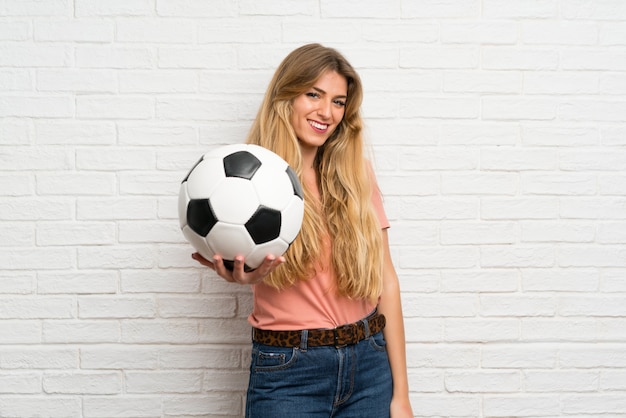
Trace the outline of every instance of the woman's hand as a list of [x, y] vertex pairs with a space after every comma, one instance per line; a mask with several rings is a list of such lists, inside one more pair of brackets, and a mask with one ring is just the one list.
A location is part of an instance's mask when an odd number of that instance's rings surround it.
[[413, 414], [410, 402], [407, 397], [399, 400], [394, 397], [392, 400], [390, 407], [390, 418], [413, 418]]
[[244, 258], [240, 256], [235, 257], [233, 271], [228, 270], [225, 266], [223, 260], [220, 255], [215, 255], [212, 262], [206, 259], [196, 252], [192, 254], [192, 258], [215, 271], [222, 278], [229, 282], [244, 284], [255, 284], [260, 282], [276, 268], [285, 261], [284, 257], [276, 257], [272, 255], [266, 256], [262, 264], [254, 270], [247, 272], [244, 271]]

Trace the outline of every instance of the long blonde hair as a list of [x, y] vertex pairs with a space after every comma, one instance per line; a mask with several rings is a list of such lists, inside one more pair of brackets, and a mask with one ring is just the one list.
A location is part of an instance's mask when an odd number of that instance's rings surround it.
[[[305, 190], [305, 206], [303, 223], [300, 233], [285, 255], [287, 261], [265, 279], [265, 283], [279, 289], [286, 288], [299, 280], [311, 277], [321, 254], [326, 231], [331, 238], [331, 262], [337, 278], [337, 289], [339, 294], [352, 298], [366, 298], [374, 301], [382, 293], [382, 278], [383, 256], [381, 229], [371, 203], [372, 183], [364, 154], [362, 132], [363, 124], [360, 112], [363, 92], [360, 78], [355, 70], [338, 51], [318, 44], [309, 44], [296, 49], [287, 56], [278, 67], [269, 85], [255, 120], [246, 141], [270, 149], [287, 161], [299, 176]], [[290, 121], [293, 99], [309, 90], [325, 71], [334, 71], [346, 78], [348, 87], [344, 117], [336, 129], [323, 146], [319, 148], [314, 165], [317, 174], [321, 200], [321, 208], [303, 182], [303, 164], [297, 137]]]

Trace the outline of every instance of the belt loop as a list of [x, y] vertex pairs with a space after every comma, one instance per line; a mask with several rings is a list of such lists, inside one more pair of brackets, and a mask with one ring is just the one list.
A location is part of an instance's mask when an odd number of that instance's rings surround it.
[[308, 347], [308, 331], [309, 330], [305, 329], [301, 331], [301, 334], [300, 349], [302, 352], [306, 352]]

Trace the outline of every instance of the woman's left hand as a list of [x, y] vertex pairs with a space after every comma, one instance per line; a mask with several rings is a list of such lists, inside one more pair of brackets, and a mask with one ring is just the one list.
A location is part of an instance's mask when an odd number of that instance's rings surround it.
[[409, 399], [400, 399], [392, 398], [390, 409], [390, 418], [412, 418], [414, 417], [410, 403]]

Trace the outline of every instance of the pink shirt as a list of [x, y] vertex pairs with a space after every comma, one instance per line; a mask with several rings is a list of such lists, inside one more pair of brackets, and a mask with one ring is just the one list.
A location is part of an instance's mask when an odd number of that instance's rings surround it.
[[[366, 300], [361, 299], [353, 300], [337, 294], [336, 287], [336, 281], [333, 269], [329, 267], [318, 267], [313, 278], [298, 281], [292, 286], [286, 289], [278, 290], [262, 283], [253, 286], [253, 296], [254, 306], [248, 320], [253, 327], [271, 330], [291, 330], [333, 328], [341, 325], [355, 322], [365, 317], [374, 310], [375, 305]], [[382, 198], [375, 183], [372, 200], [381, 228], [389, 228], [389, 223], [384, 211]], [[326, 242], [323, 251], [323, 260], [330, 260], [330, 243]], [[328, 266], [329, 262], [321, 264]]]

